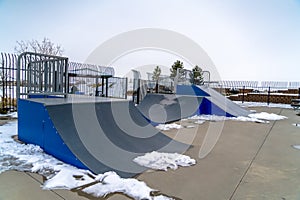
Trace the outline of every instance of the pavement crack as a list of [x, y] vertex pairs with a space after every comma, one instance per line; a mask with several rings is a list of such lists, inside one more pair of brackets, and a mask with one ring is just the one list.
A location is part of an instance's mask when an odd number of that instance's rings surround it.
[[[234, 190], [229, 199], [230, 200], [232, 200], [238, 189], [243, 181], [249, 170], [253, 164], [261, 150], [270, 134], [277, 121], [274, 121], [271, 127], [265, 137], [254, 156], [246, 169], [237, 185], [236, 186]], [[281, 107], [279, 114], [280, 115], [283, 109]]]

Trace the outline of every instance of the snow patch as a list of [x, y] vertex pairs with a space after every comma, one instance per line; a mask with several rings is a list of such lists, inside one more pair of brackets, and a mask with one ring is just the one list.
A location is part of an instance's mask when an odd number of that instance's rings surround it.
[[286, 119], [288, 118], [285, 116], [279, 115], [272, 113], [260, 112], [262, 113], [249, 114], [249, 117], [252, 118], [260, 119], [265, 120], [271, 120], [273, 121]]
[[294, 148], [300, 150], [300, 145], [292, 145]]
[[193, 123], [197, 124], [201, 124], [205, 123], [205, 120], [198, 120]]
[[135, 199], [151, 199], [150, 193], [154, 190], [147, 186], [144, 182], [131, 178], [122, 178], [116, 173], [112, 171], [107, 172], [103, 174], [95, 175], [90, 172], [86, 170], [79, 170], [75, 168], [71, 167], [65, 167], [60, 170], [55, 176], [48, 180], [44, 184], [43, 189], [57, 189], [78, 190], [82, 189], [82, 191], [95, 197], [104, 197], [112, 193], [120, 192], [129, 196]]
[[270, 122], [266, 121], [260, 119], [249, 117], [240, 116], [238, 117], [231, 117], [230, 120], [236, 121], [249, 122], [264, 123], [268, 123]]
[[273, 113], [269, 114], [271, 113], [261, 112], [263, 113], [257, 113], [249, 114], [248, 117], [241, 116], [235, 117], [229, 117], [213, 115], [196, 115], [188, 118], [188, 119], [193, 120], [198, 120], [193, 123], [200, 124], [202, 124], [206, 121], [211, 121], [215, 122], [229, 120], [247, 122], [268, 123], [270, 122], [264, 120], [280, 120], [287, 119], [287, 117], [280, 115], [278, 115]]
[[172, 129], [181, 129], [182, 127], [182, 126], [175, 123], [171, 123], [173, 124], [160, 124], [155, 127], [160, 130], [165, 131]]
[[145, 155], [134, 158], [134, 160], [133, 161], [142, 166], [157, 170], [162, 170], [167, 171], [168, 167], [169, 168], [174, 170], [181, 166], [185, 167], [195, 165], [196, 163], [195, 159], [190, 158], [189, 156], [183, 155], [176, 153], [162, 153], [154, 151], [150, 153], [146, 153]]
[[196, 120], [201, 121], [199, 122], [200, 124], [202, 120], [203, 121], [223, 121], [227, 119], [228, 118], [224, 116], [210, 115], [194, 115], [194, 116], [187, 118], [191, 120]]
[[296, 123], [294, 124], [293, 125], [300, 128], [300, 124]]

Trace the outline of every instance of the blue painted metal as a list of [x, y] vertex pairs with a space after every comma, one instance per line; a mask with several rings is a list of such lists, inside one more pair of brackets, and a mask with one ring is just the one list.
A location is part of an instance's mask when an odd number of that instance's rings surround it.
[[176, 90], [176, 94], [180, 95], [184, 95], [201, 96], [210, 96], [209, 94], [202, 90], [198, 87], [194, 85], [177, 85]]
[[47, 153], [52, 155], [57, 158], [75, 166], [80, 168], [87, 169], [87, 167], [81, 162], [80, 162], [63, 141], [56, 129], [50, 117], [46, 108], [43, 104], [24, 99], [18, 99], [18, 136], [21, 141], [28, 143], [34, 144], [39, 146]]
[[212, 115], [224, 116], [229, 117], [234, 117], [234, 116], [227, 112], [222, 109], [216, 105], [211, 102], [208, 98], [204, 98], [202, 101], [202, 102], [199, 108], [199, 114]]
[[176, 94], [181, 95], [185, 95], [202, 96], [204, 97], [199, 107], [198, 113], [201, 114], [214, 115], [230, 117], [234, 117], [233, 115], [225, 111], [215, 104], [213, 103], [209, 100], [210, 94], [209, 94], [201, 89], [201, 88], [195, 85], [177, 85], [177, 87]]

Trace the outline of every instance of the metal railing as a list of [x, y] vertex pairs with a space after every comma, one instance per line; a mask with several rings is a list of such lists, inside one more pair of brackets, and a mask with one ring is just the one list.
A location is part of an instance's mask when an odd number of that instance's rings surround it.
[[[127, 99], [127, 78], [113, 77], [115, 73], [113, 67], [107, 67], [89, 64], [70, 62], [69, 65], [69, 84], [71, 89], [76, 87], [76, 91], [68, 91], [71, 93], [75, 93], [83, 95], [94, 96], [100, 96], [100, 94], [107, 94], [108, 97], [115, 98], [122, 98]], [[112, 76], [107, 78], [107, 82], [101, 80], [105, 76]]]
[[17, 69], [16, 71], [17, 59], [17, 55], [9, 54], [5, 53], [1, 53], [0, 70], [0, 80], [1, 78], [0, 87], [1, 85], [0, 91], [1, 101], [0, 110], [3, 112], [11, 111], [15, 111], [17, 106], [16, 99], [16, 75]]
[[29, 95], [67, 95], [68, 91], [68, 58], [64, 57], [48, 55], [44, 54], [28, 52], [24, 52], [19, 55], [17, 60], [16, 89], [16, 94], [17, 98], [23, 98]]
[[[18, 73], [18, 55], [1, 52], [0, 57], [0, 112], [17, 111], [17, 96], [27, 97], [24, 95], [45, 94], [64, 95], [72, 92], [71, 89], [74, 86], [78, 87], [80, 94], [96, 96], [96, 89], [101, 92], [102, 87], [98, 80], [96, 80], [96, 76], [103, 75], [114, 75], [114, 69], [111, 67], [107, 67], [82, 63], [70, 62], [64, 57], [52, 56], [41, 54], [27, 53], [20, 57], [19, 62], [19, 76]], [[127, 79], [125, 78], [113, 77], [108, 79], [108, 96], [118, 98], [127, 98]], [[80, 75], [76, 77], [68, 77], [69, 73]], [[19, 82], [19, 91], [17, 88], [17, 82]]]

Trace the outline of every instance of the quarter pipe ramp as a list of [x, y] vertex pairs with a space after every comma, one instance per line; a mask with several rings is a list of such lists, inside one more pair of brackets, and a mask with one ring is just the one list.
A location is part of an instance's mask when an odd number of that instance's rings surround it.
[[19, 99], [18, 111], [19, 115], [19, 139], [25, 142], [36, 144], [40, 146], [48, 153], [68, 163], [81, 168], [86, 168], [97, 174], [112, 170], [115, 171], [123, 177], [131, 177], [142, 172], [146, 169], [138, 165], [132, 161], [135, 157], [151, 151], [172, 152], [182, 153], [187, 150], [189, 146], [173, 140], [157, 130], [145, 119], [133, 104], [134, 103], [124, 100], [116, 100], [105, 98], [63, 98]]

